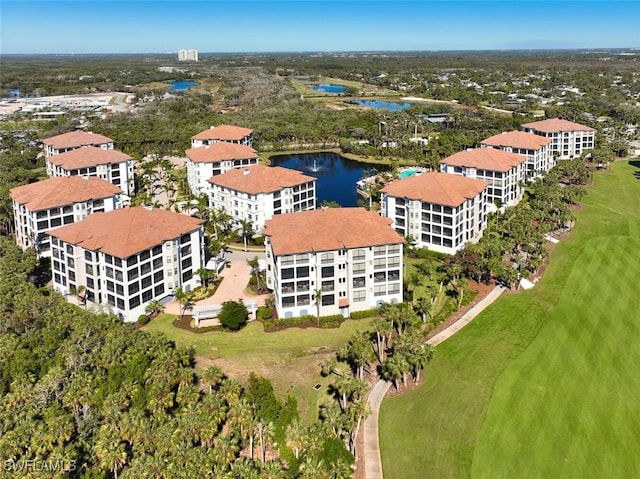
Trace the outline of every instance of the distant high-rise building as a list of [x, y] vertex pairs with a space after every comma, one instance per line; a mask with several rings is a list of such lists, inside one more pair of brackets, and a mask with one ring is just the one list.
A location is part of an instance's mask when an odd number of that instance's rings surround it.
[[193, 61], [197, 62], [198, 60], [198, 51], [196, 50], [191, 49], [189, 50], [179, 50], [178, 53], [178, 61]]

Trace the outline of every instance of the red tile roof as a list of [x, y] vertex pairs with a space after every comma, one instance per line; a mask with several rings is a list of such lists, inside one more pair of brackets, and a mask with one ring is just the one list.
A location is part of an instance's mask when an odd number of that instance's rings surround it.
[[454, 207], [461, 205], [466, 200], [474, 197], [480, 193], [487, 187], [488, 183], [482, 180], [468, 178], [451, 174], [436, 172], [431, 172], [393, 181], [383, 188], [382, 192], [390, 196], [415, 200], [436, 204]]
[[441, 164], [464, 167], [470, 167], [492, 171], [507, 172], [514, 167], [523, 163], [526, 159], [524, 155], [517, 154], [493, 148], [477, 148], [475, 149], [470, 149], [456, 153], [440, 161]]
[[49, 162], [66, 170], [71, 170], [95, 166], [120, 163], [132, 160], [131, 156], [117, 150], [106, 150], [92, 146], [86, 146], [48, 157]]
[[24, 204], [31, 212], [39, 211], [86, 201], [93, 199], [102, 199], [123, 193], [120, 188], [100, 178], [94, 177], [83, 178], [78, 176], [56, 177], [30, 184], [17, 187], [10, 190], [11, 197], [20, 204]]
[[214, 163], [227, 160], [254, 159], [258, 159], [258, 153], [252, 148], [247, 146], [236, 144], [223, 142], [219, 142], [210, 145], [186, 150], [187, 157], [192, 161], [198, 163]]
[[531, 133], [520, 131], [510, 131], [489, 137], [481, 142], [483, 144], [499, 147], [510, 147], [533, 150], [537, 150], [549, 144], [551, 140], [547, 138]]
[[56, 149], [74, 148], [91, 145], [99, 145], [109, 143], [113, 143], [113, 140], [105, 136], [91, 132], [73, 131], [44, 139], [43, 143]]
[[595, 131], [595, 129], [587, 126], [566, 120], [555, 118], [528, 123], [522, 125], [523, 128], [528, 128], [547, 133], [571, 131]]
[[405, 240], [390, 227], [391, 219], [380, 217], [377, 213], [360, 208], [327, 208], [321, 209], [278, 215], [266, 221], [266, 226], [263, 230], [263, 234], [269, 236], [274, 254], [278, 256], [311, 252], [340, 250], [389, 244], [402, 244]]
[[160, 209], [149, 209], [141, 207], [128, 207], [105, 213], [94, 213], [82, 221], [50, 231], [48, 234], [68, 243], [78, 245], [86, 249], [94, 251], [100, 251], [119, 258], [126, 258], [132, 255], [161, 244], [165, 241], [176, 239], [184, 234], [190, 233], [201, 227], [203, 221], [186, 215]]
[[280, 167], [279, 166], [271, 167], [263, 165], [253, 165], [251, 166], [231, 170], [223, 174], [215, 176], [208, 180], [212, 184], [238, 191], [250, 194], [269, 193], [281, 190], [281, 189], [307, 183], [317, 179], [306, 175], [296, 170]]
[[245, 137], [252, 134], [253, 130], [241, 127], [226, 125], [221, 125], [210, 128], [191, 137], [194, 140], [208, 140], [231, 141], [240, 141]]

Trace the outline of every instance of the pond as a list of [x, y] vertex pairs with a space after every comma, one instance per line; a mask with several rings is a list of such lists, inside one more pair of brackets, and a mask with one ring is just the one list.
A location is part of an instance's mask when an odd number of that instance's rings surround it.
[[[317, 178], [316, 186], [317, 208], [324, 201], [335, 202], [344, 207], [353, 207], [358, 206], [358, 199], [356, 189], [356, 182], [362, 178], [367, 171], [372, 169], [373, 165], [350, 160], [332, 152], [323, 152], [319, 153], [308, 153], [288, 155], [271, 156], [271, 165], [284, 167], [300, 171], [307, 175]], [[376, 168], [381, 169], [377, 164]]]
[[170, 87], [175, 91], [186, 91], [190, 88], [195, 87], [199, 85], [199, 83], [192, 81], [171, 81], [173, 82], [169, 82]]
[[353, 100], [346, 103], [354, 104], [365, 107], [384, 109], [391, 112], [396, 112], [401, 111], [412, 106], [412, 103], [402, 102], [394, 102], [375, 100]]
[[312, 90], [319, 92], [330, 93], [343, 93], [345, 90], [345, 86], [325, 83], [321, 84], [317, 84], [312, 86]]

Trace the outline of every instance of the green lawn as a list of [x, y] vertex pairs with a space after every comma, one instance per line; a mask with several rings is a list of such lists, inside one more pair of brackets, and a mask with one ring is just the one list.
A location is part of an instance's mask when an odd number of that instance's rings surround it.
[[[243, 382], [251, 372], [270, 378], [279, 397], [283, 399], [289, 394], [293, 395], [298, 401], [300, 413], [310, 421], [317, 418], [317, 405], [325, 399], [329, 380], [320, 375], [321, 363], [329, 358], [359, 330], [368, 329], [372, 319], [352, 320], [345, 321], [339, 329], [293, 328], [278, 332], [265, 333], [260, 322], [251, 322], [239, 332], [213, 332], [197, 334], [173, 327], [172, 322], [175, 317], [171, 315], [164, 315], [155, 319], [145, 327], [146, 330], [162, 332], [179, 346], [194, 348], [198, 367], [204, 368], [212, 364], [220, 365], [225, 373]], [[318, 391], [312, 387], [318, 382], [324, 386]]]
[[636, 477], [640, 468], [640, 409], [637, 405], [640, 394], [640, 349], [637, 345], [640, 332], [640, 296], [638, 292], [640, 273], [640, 180], [634, 176], [640, 163], [616, 162], [611, 172], [596, 175], [596, 185], [590, 188], [573, 233], [553, 249], [545, 276], [533, 290], [502, 297], [458, 334], [438, 347], [434, 361], [427, 367], [425, 384], [408, 395], [383, 401], [380, 420], [380, 437], [385, 478], [544, 477]]

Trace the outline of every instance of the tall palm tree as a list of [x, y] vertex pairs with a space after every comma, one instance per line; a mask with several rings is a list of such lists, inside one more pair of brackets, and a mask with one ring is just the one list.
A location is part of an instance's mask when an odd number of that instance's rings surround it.
[[260, 276], [259, 259], [257, 255], [252, 259], [248, 260], [247, 259], [247, 263], [252, 269], [252, 270], [255, 275], [258, 292], [260, 292], [262, 289], [260, 282]]
[[315, 290], [315, 299], [317, 311], [317, 326], [320, 327], [320, 311], [322, 295], [322, 290], [323, 289], [319, 288]]
[[176, 289], [175, 294], [176, 299], [180, 302], [181, 306], [179, 319], [182, 321], [184, 314], [188, 308], [192, 305], [192, 295], [184, 290], [181, 286]]
[[249, 220], [244, 219], [240, 221], [240, 227], [239, 229], [243, 238], [244, 246], [245, 253], [248, 249], [248, 238], [254, 234], [253, 223]]

